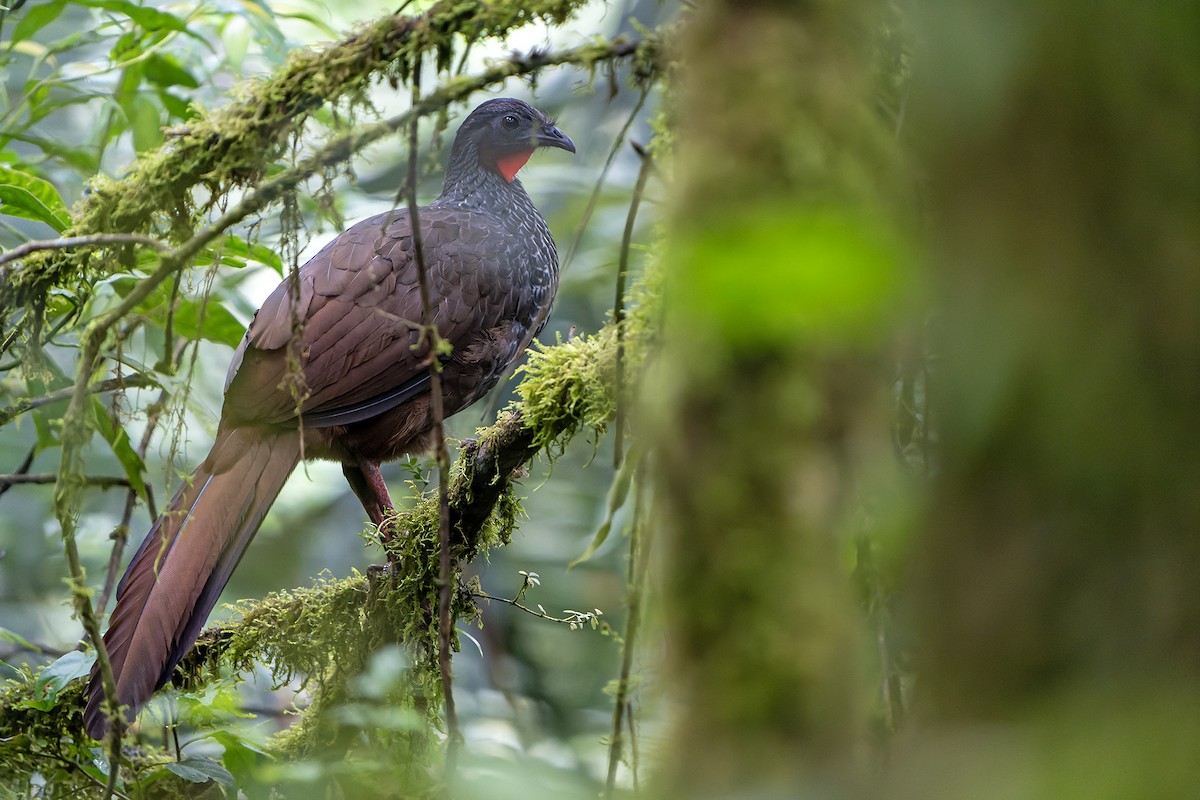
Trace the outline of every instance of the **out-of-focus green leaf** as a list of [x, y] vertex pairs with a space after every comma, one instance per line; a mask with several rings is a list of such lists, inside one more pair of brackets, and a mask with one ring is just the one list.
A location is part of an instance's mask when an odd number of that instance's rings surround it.
[[285, 19], [292, 19], [306, 22], [322, 32], [323, 34], [332, 38], [337, 38], [340, 34], [337, 30], [330, 25], [324, 20], [314, 14], [298, 10], [284, 12], [280, 10], [276, 12], [279, 17]]
[[110, 50], [109, 57], [115, 63], [127, 61], [142, 53], [141, 37], [130, 30], [119, 37]]
[[199, 338], [236, 347], [240, 343], [246, 328], [223, 303], [211, 298], [206, 301], [190, 299], [182, 300], [175, 312], [174, 329], [178, 334], [193, 340]]
[[239, 783], [245, 783], [257, 766], [264, 761], [271, 761], [271, 756], [266, 752], [245, 739], [228, 730], [216, 730], [207, 737], [222, 745], [224, 749], [222, 760], [225, 767], [237, 778]]
[[57, 448], [61, 443], [61, 427], [60, 420], [51, 419], [43, 410], [37, 409], [32, 412], [32, 417], [37, 438], [36, 446], [39, 451]]
[[47, 181], [25, 172], [6, 166], [0, 166], [0, 213], [44, 222], [60, 233], [70, 225], [70, 216], [66, 205], [54, 187]]
[[20, 18], [12, 33], [12, 42], [19, 42], [28, 39], [59, 16], [66, 4], [65, 0], [53, 0], [49, 2], [37, 2], [29, 3], [20, 11]]
[[150, 82], [164, 88], [177, 85], [192, 88], [198, 88], [199, 82], [173, 55], [160, 53], [152, 53], [143, 64], [143, 72], [146, 79]]
[[164, 108], [173, 119], [180, 120], [189, 120], [195, 117], [197, 114], [190, 101], [179, 97], [165, 90], [160, 90], [157, 95]]
[[259, 244], [250, 244], [240, 237], [232, 236], [227, 236], [216, 250], [220, 255], [222, 264], [244, 266], [244, 260], [240, 265], [226, 259], [231, 256], [237, 259], [252, 260], [266, 265], [282, 276], [284, 269], [282, 260], [276, 252], [269, 248]]
[[9, 642], [32, 652], [40, 652], [40, 649], [18, 634], [6, 628], [0, 627], [0, 641]]
[[32, 708], [43, 711], [48, 711], [56, 706], [59, 693], [69, 682], [88, 674], [95, 659], [94, 654], [88, 654], [78, 651], [71, 651], [45, 667], [38, 675], [34, 687], [34, 699], [21, 703], [23, 707]]
[[135, 150], [140, 153], [157, 147], [162, 142], [161, 119], [160, 110], [156, 103], [147, 96], [140, 94], [133, 98], [128, 107], [130, 126], [132, 131]]
[[144, 501], [148, 501], [143, 475], [145, 468], [144, 462], [134, 449], [124, 428], [116, 424], [101, 400], [93, 395], [92, 404], [97, 429], [110, 445], [132, 487]]
[[235, 782], [231, 773], [220, 763], [210, 758], [198, 756], [190, 756], [182, 761], [165, 764], [166, 769], [183, 779], [193, 783], [206, 783], [212, 780], [228, 791], [235, 789]]
[[[80, 173], [90, 173], [98, 170], [98, 160], [93, 150], [85, 148], [74, 148], [44, 137], [31, 134], [27, 132], [13, 132], [12, 138], [30, 145], [39, 149], [47, 156], [55, 158], [72, 167]], [[83, 95], [78, 95], [53, 105], [55, 110], [69, 105], [86, 102], [89, 98]]]
[[586, 550], [568, 565], [569, 570], [590, 559], [608, 538], [617, 512], [625, 505], [636, 467], [641, 458], [632, 447], [625, 455], [619, 470], [615, 475], [609, 490], [606, 516]]
[[140, 27], [148, 31], [171, 30], [183, 33], [189, 33], [185, 21], [173, 15], [154, 8], [138, 5], [128, 0], [76, 0], [82, 5], [112, 11], [123, 15], [127, 17]]

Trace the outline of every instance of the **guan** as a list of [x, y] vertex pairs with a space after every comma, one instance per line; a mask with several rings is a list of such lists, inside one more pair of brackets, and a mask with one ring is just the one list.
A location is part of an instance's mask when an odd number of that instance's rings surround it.
[[[515, 174], [539, 146], [576, 152], [573, 143], [541, 112], [517, 99], [493, 99], [478, 106], [461, 125], [450, 153], [441, 197], [418, 211], [420, 239], [405, 208], [374, 216], [348, 228], [274, 291], [255, 315], [229, 368], [220, 423], [211, 452], [152, 526], [121, 579], [104, 642], [116, 682], [117, 698], [131, 720], [193, 645], [220, 594], [282, 486], [302, 458], [339, 461], [351, 487], [384, 537], [392, 506], [378, 464], [430, 448], [434, 425], [430, 390], [431, 342], [425, 323], [451, 348], [438, 350], [445, 416], [463, 409], [490, 390], [545, 323], [558, 285], [558, 255], [549, 229]], [[90, 736], [101, 739], [109, 727], [98, 665], [90, 676], [84, 722]], [[426, 318], [419, 277], [418, 240], [427, 277], [430, 317]]]

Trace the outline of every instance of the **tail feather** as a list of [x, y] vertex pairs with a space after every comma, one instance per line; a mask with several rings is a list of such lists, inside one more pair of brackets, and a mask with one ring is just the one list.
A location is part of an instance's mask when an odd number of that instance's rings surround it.
[[[211, 453], [156, 521], [132, 559], [118, 587], [115, 606], [104, 641], [116, 681], [118, 698], [132, 717], [156, 690], [166, 683], [181, 658], [191, 648], [231, 574], [300, 457], [300, 433], [267, 434], [255, 430], [235, 429], [220, 433]], [[101, 739], [108, 727], [102, 708], [104, 695], [98, 667], [92, 669], [84, 718], [88, 735]]]

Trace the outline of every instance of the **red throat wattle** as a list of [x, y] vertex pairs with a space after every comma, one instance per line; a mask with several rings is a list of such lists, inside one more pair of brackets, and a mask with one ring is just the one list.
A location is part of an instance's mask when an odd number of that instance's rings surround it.
[[511, 183], [514, 179], [518, 171], [525, 165], [532, 155], [533, 149], [528, 149], [497, 158], [496, 165], [497, 169], [507, 182]]

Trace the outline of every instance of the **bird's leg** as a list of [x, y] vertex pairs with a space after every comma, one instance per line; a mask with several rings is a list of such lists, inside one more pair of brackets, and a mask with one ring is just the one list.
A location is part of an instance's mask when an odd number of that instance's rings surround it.
[[[369, 517], [379, 530], [381, 541], [386, 545], [393, 538], [392, 519], [395, 509], [377, 463], [359, 457], [354, 464], [343, 463], [343, 472], [350, 486], [362, 504]], [[389, 551], [388, 556], [389, 562], [394, 561], [394, 557]]]

